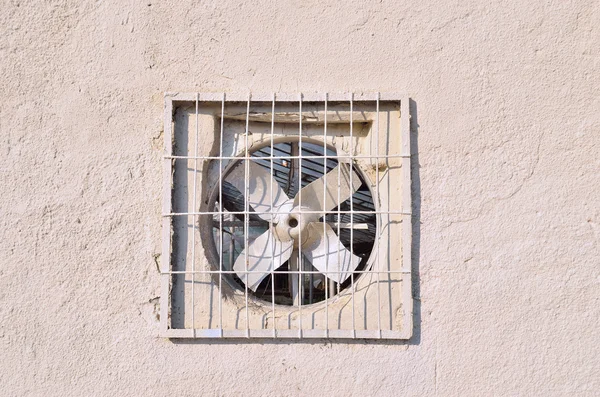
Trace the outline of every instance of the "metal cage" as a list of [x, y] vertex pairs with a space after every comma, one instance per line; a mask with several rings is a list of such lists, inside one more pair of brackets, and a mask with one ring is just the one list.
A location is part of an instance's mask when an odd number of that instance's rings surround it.
[[[290, 94], [166, 93], [165, 99], [164, 139], [163, 238], [161, 265], [161, 336], [172, 338], [372, 338], [409, 339], [412, 333], [411, 250], [411, 167], [409, 99], [395, 93]], [[265, 246], [273, 251], [249, 259], [252, 244], [258, 245], [258, 230], [265, 235], [278, 226], [273, 219], [311, 219], [312, 228], [298, 227], [298, 236], [291, 240], [291, 253], [284, 263], [274, 251], [284, 243], [268, 234]], [[253, 202], [254, 174], [258, 165], [264, 177], [263, 196], [268, 204]], [[282, 187], [295, 206], [275, 208], [273, 191]], [[321, 239], [314, 244], [314, 252], [308, 252], [303, 241], [314, 235]], [[258, 277], [263, 294], [255, 294], [249, 277]], [[350, 252], [351, 260], [340, 261], [340, 251]], [[248, 263], [269, 267], [259, 271], [249, 269]], [[243, 175], [232, 183], [227, 177], [234, 172]], [[321, 190], [308, 190], [306, 186], [322, 186]], [[330, 188], [336, 184], [337, 202]], [[281, 298], [287, 290], [290, 294], [289, 301]], [[334, 261], [339, 270], [329, 268]], [[342, 202], [344, 193], [350, 197]]]

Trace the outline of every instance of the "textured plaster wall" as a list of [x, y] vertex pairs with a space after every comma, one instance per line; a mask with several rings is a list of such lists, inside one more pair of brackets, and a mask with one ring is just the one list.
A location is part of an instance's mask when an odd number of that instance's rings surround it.
[[[291, 395], [598, 395], [600, 387], [600, 200], [597, 193], [600, 185], [600, 7], [597, 1], [345, 1], [218, 1], [190, 4], [172, 1], [2, 1], [0, 8], [0, 330], [0, 395]], [[160, 256], [163, 91], [250, 91], [407, 91], [413, 99], [415, 156], [415, 337], [408, 343], [341, 342], [177, 343], [157, 337]]]

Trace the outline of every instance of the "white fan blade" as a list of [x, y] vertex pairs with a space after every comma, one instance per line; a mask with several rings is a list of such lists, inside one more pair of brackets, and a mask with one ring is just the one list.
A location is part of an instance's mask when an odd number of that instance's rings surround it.
[[[267, 169], [259, 165], [254, 161], [249, 161], [248, 187], [250, 195], [246, 198], [249, 200], [249, 206], [257, 212], [263, 212], [278, 211], [279, 207], [289, 201], [291, 201]], [[246, 179], [244, 162], [240, 162], [225, 179], [234, 186], [245, 196], [246, 192]], [[262, 219], [271, 221], [271, 215], [267, 213], [257, 215]], [[271, 199], [271, 185], [272, 187], [272, 202]], [[277, 218], [276, 214], [273, 218]]]
[[359, 265], [361, 258], [353, 254], [347, 249], [346, 249], [330, 226], [321, 222], [311, 222], [307, 228], [310, 237], [302, 247], [302, 253], [312, 264], [317, 270], [336, 282], [340, 283], [344, 282]]
[[[294, 200], [294, 206], [300, 205], [300, 193], [301, 195], [301, 204], [315, 211], [329, 211], [336, 207], [351, 197], [358, 189], [362, 183], [358, 175], [351, 168], [350, 164], [344, 163], [337, 164], [339, 165], [324, 176], [312, 182], [300, 190]], [[352, 172], [352, 185], [350, 182], [350, 172]]]
[[[254, 240], [253, 242], [249, 243], [247, 248], [242, 251], [235, 261], [234, 268], [238, 276], [251, 290], [256, 291], [262, 280], [273, 270], [275, 270], [288, 260], [292, 253], [293, 249], [293, 241], [282, 242], [276, 238], [271, 229], [269, 229]], [[247, 270], [260, 273], [248, 273], [246, 282], [246, 255], [247, 257]]]

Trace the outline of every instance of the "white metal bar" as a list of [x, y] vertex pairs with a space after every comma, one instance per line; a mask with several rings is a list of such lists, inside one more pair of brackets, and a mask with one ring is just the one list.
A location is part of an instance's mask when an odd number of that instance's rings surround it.
[[[275, 281], [274, 264], [272, 264], [271, 269], [271, 288], [272, 310], [273, 337], [276, 337], [276, 333], [275, 306]], [[271, 157], [274, 152], [274, 129], [276, 94], [273, 92], [272, 105], [271, 135], [270, 137]], [[270, 191], [271, 213], [273, 213], [273, 185], [274, 181], [273, 158], [270, 161], [270, 173], [271, 177], [270, 186]], [[275, 243], [273, 240], [272, 245], [272, 258], [275, 258]], [[275, 215], [271, 215], [271, 223], [268, 227], [272, 228], [272, 222]]]
[[[223, 185], [223, 161], [220, 157], [219, 162], [219, 218], [220, 226], [219, 233], [220, 231], [219, 264], [219, 326], [221, 330], [220, 336], [222, 337], [223, 328], [223, 311], [222, 307], [223, 295], [222, 289], [223, 253], [223, 193], [222, 189]], [[225, 111], [225, 107], [226, 93], [223, 93], [221, 105], [220, 132], [220, 137], [219, 152], [221, 158], [223, 156], [224, 124], [224, 120], [223, 115]], [[233, 257], [233, 252], [230, 252], [230, 256]]]
[[[199, 329], [195, 330], [189, 329], [169, 329], [163, 336], [169, 338], [190, 338], [193, 330], [195, 333], [195, 337], [199, 339], [212, 339], [216, 338], [237, 339], [249, 338], [258, 339], [270, 339], [274, 337], [270, 331], [262, 329], [250, 329], [247, 335], [245, 330], [223, 330], [222, 335], [219, 329]], [[335, 329], [330, 330], [328, 337], [323, 330], [308, 329], [303, 332], [303, 338], [322, 338], [353, 339], [353, 334], [351, 330]], [[378, 338], [378, 334], [376, 330], [356, 330], [356, 338], [365, 339], [371, 339]], [[383, 331], [380, 339], [404, 339], [403, 334], [399, 331]], [[291, 330], [278, 330], [276, 337], [281, 338], [289, 339], [298, 337], [297, 331]]]
[[[376, 217], [377, 221], [377, 226], [378, 233], [375, 235], [378, 240], [376, 244], [376, 267], [378, 272], [376, 273], [377, 281], [377, 312], [378, 334], [379, 338], [381, 338], [381, 303], [380, 280], [380, 253], [381, 245], [380, 247], [381, 231], [381, 220]], [[376, 163], [375, 167], [376, 171], [376, 189], [375, 208], [378, 212], [380, 208], [379, 173], [379, 148], [380, 144], [379, 137], [379, 131], [380, 125], [379, 116], [380, 118], [379, 109], [380, 103], [379, 94], [377, 92], [376, 107], [376, 135], [375, 139], [376, 143]]]
[[[254, 161], [271, 160], [284, 160], [299, 159], [300, 156], [286, 155], [288, 156], [252, 156], [248, 157], [240, 156], [224, 156], [220, 157], [216, 156], [191, 156], [170, 155], [162, 157], [164, 158], [180, 160], [192, 160], [196, 159], [203, 160], [249, 160]], [[374, 155], [337, 155], [329, 156], [330, 159], [372, 159], [378, 156]], [[385, 155], [380, 155], [379, 158], [406, 158], [410, 157], [410, 154], [389, 154]], [[312, 155], [301, 156], [304, 159], [322, 159], [322, 156]]]
[[[245, 168], [245, 201], [244, 199], [245, 206], [244, 223], [245, 221], [244, 230], [244, 248], [245, 262], [244, 266], [245, 270], [245, 279], [244, 283], [245, 291], [245, 303], [246, 327], [247, 337], [249, 337], [250, 321], [249, 316], [248, 293], [248, 239], [249, 227], [248, 223], [249, 219], [249, 189], [250, 185], [249, 180], [249, 161], [245, 160], [244, 162]], [[247, 159], [249, 155], [248, 141], [249, 129], [249, 118], [251, 95], [249, 92], [247, 100], [246, 126], [245, 129], [245, 155]]]
[[[325, 293], [325, 337], [328, 337], [329, 331], [329, 302], [328, 297], [330, 281], [329, 280], [329, 260], [328, 262], [329, 255], [325, 255], [326, 265], [326, 272], [323, 280]], [[324, 178], [324, 186], [327, 186], [327, 172], [328, 174], [327, 162], [328, 158], [327, 153], [327, 123], [328, 95], [326, 92], [324, 102], [324, 111], [325, 115], [324, 122], [324, 137], [323, 141], [324, 171], [323, 170]], [[327, 236], [326, 229], [326, 219], [324, 219], [323, 226], [323, 236]], [[323, 203], [327, 202], [326, 193], [327, 189], [323, 189]], [[329, 239], [326, 237], [326, 252], [329, 253]], [[341, 222], [340, 219], [337, 220], [338, 228]]]
[[298, 257], [295, 249], [288, 261], [289, 265], [289, 271], [291, 282], [291, 290], [293, 302], [294, 305], [297, 306], [299, 305], [299, 293], [298, 270]]
[[[195, 93], [180, 93], [166, 92], [164, 97], [168, 97], [173, 101], [189, 102], [195, 100]], [[403, 100], [407, 93], [401, 92], [381, 92], [380, 95], [381, 100], [386, 102], [395, 101], [397, 102]], [[216, 92], [212, 93], [200, 93], [199, 98], [200, 102], [215, 102], [219, 103], [221, 99], [221, 93]], [[247, 93], [241, 92], [232, 92], [227, 95], [227, 102], [245, 102], [247, 98]], [[283, 92], [277, 94], [278, 102], [297, 102], [297, 93], [289, 93]], [[355, 92], [355, 101], [373, 101], [375, 98], [375, 92]], [[347, 101], [347, 92], [331, 92], [329, 95], [329, 102], [343, 102]], [[272, 95], [271, 93], [252, 93], [253, 102], [270, 102]], [[316, 102], [321, 101], [322, 96], [318, 93], [304, 93], [304, 102]]]
[[[368, 223], [357, 223], [352, 225], [349, 223], [340, 223], [339, 226], [344, 229], [348, 229], [353, 228], [356, 230], [368, 230]], [[243, 225], [243, 221], [223, 221], [221, 227], [229, 227]], [[258, 226], [264, 223], [261, 221], [252, 221], [248, 223], [252, 226]], [[338, 227], [338, 222], [325, 222], [332, 227]]]
[[[194, 152], [196, 158], [198, 155], [199, 126], [199, 117], [198, 113], [199, 109], [198, 95], [197, 93], [195, 104], [195, 148]], [[191, 315], [192, 319], [192, 328], [196, 328], [195, 315], [195, 276], [192, 274], [191, 285], [191, 303], [192, 311]], [[196, 209], [197, 175], [197, 159], [194, 160], [193, 185], [192, 204], [192, 208]], [[192, 219], [192, 248], [191, 252], [192, 258], [192, 271], [195, 272], [195, 238], [196, 234], [195, 232], [196, 218], [195, 215]]]
[[[199, 212], [187, 212], [169, 213], [161, 215], [164, 217], [181, 216], [204, 215], [216, 215], [220, 212], [210, 211], [201, 211]], [[386, 214], [411, 215], [411, 212], [403, 211], [354, 211], [353, 214], [368, 214], [370, 215], [379, 213]], [[255, 215], [268, 214], [272, 213], [269, 211], [256, 211], [252, 212], [248, 211], [231, 211], [226, 214], [235, 215], [253, 214]], [[323, 211], [307, 210], [302, 213], [307, 214], [326, 214], [331, 212], [329, 211]], [[273, 214], [289, 214], [289, 212], [281, 211], [274, 211]], [[339, 214], [351, 214], [351, 211], [345, 211], [339, 210]]]
[[[304, 279], [303, 272], [304, 262], [302, 258], [302, 228], [299, 228], [298, 257], [298, 308], [299, 312], [298, 321], [298, 326], [299, 330], [298, 337], [302, 339], [302, 300]], [[299, 105], [299, 125], [298, 156], [299, 154], [298, 163], [299, 167], [298, 178], [298, 205], [301, 218], [302, 216], [302, 155], [302, 104], [303, 94], [299, 93], [298, 97]]]
[[[340, 235], [341, 217], [342, 212], [340, 211], [340, 207], [341, 195], [340, 188], [338, 185], [337, 194], [337, 199], [338, 207], [337, 215], [338, 213], [337, 220], [338, 225], [337, 228], [337, 233], [338, 239]], [[341, 255], [340, 250], [338, 244], [337, 255], [337, 259], [338, 267], [341, 260]], [[337, 180], [340, 181], [341, 179], [341, 170], [339, 166], [339, 162], [338, 160], [337, 175]], [[333, 283], [337, 288], [337, 294], [341, 293], [340, 292], [340, 283]], [[350, 173], [352, 175], [352, 168]], [[322, 215], [325, 216], [325, 214]]]
[[[292, 289], [290, 289], [293, 302], [292, 302], [295, 307], [299, 307], [299, 285], [298, 262], [299, 264], [298, 255], [299, 255], [298, 251], [295, 247], [289, 260], [289, 266], [290, 270], [295, 271], [288, 278]], [[296, 182], [291, 179], [295, 176], [300, 173], [299, 160], [297, 161], [292, 161], [291, 166], [290, 173], [288, 178], [288, 182], [290, 187]], [[292, 142], [290, 149], [292, 154], [299, 154], [298, 146]], [[295, 157], [299, 158], [298, 156]]]
[[[379, 271], [379, 273], [384, 274], [408, 274], [409, 272], [402, 270], [387, 270], [385, 271]], [[195, 273], [210, 274], [217, 274], [220, 272], [217, 270], [196, 270]], [[190, 274], [195, 272], [187, 271], [167, 271], [163, 274]], [[356, 270], [355, 273], [360, 274], [368, 273], [370, 274], [377, 272], [373, 270]], [[254, 274], [263, 274], [266, 272], [259, 270], [249, 270], [243, 273]], [[348, 273], [348, 270], [330, 270], [329, 273], [336, 274]], [[280, 274], [297, 274], [297, 271], [289, 271], [281, 270], [277, 272]], [[307, 274], [323, 274], [317, 270], [312, 271], [310, 270], [303, 271]], [[223, 269], [222, 274], [237, 274], [237, 272], [233, 270], [232, 271], [224, 270]]]
[[[352, 271], [350, 276], [351, 276], [352, 309], [352, 323], [353, 337], [356, 337], [355, 307], [355, 294], [354, 275], [354, 271]], [[354, 154], [353, 124], [353, 109], [354, 93], [350, 93], [350, 145], [351, 155]], [[350, 224], [353, 225], [354, 217], [354, 210], [353, 206], [354, 196], [354, 192], [352, 192], [350, 199]], [[350, 161], [350, 190], [354, 186], [353, 181], [353, 173], [354, 161], [352, 158]], [[352, 255], [354, 255], [353, 242], [353, 234], [354, 230], [351, 226], [350, 230], [350, 250]]]

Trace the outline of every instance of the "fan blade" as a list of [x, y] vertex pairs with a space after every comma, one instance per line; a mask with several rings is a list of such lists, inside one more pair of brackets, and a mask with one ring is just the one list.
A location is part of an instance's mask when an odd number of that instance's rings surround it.
[[[268, 274], [271, 270], [275, 270], [288, 260], [292, 253], [293, 249], [293, 241], [282, 242], [276, 238], [271, 229], [269, 229], [254, 240], [253, 242], [249, 243], [247, 248], [242, 251], [235, 261], [234, 268], [238, 276], [251, 290], [256, 291], [261, 282]], [[246, 255], [247, 257], [247, 270], [261, 272], [259, 273], [248, 273], [246, 278]]]
[[[248, 202], [249, 206], [257, 212], [261, 212], [278, 211], [279, 207], [286, 203], [291, 201], [267, 169], [259, 165], [254, 161], [249, 161], [248, 188], [249, 189]], [[230, 183], [245, 196], [246, 182], [245, 168], [242, 161], [229, 174], [225, 179]], [[267, 213], [262, 214], [256, 214], [262, 219], [271, 221], [271, 215]], [[272, 202], [271, 199], [271, 185], [272, 187]], [[273, 218], [277, 218], [276, 214]]]
[[321, 222], [312, 222], [307, 227], [309, 235], [307, 242], [302, 247], [302, 252], [317, 270], [336, 282], [340, 283], [344, 282], [359, 265], [361, 258], [353, 254], [347, 249], [346, 249], [330, 226]]
[[[351, 197], [354, 192], [356, 192], [362, 183], [358, 175], [351, 168], [350, 164], [344, 163], [337, 164], [339, 165], [324, 176], [310, 183], [299, 191], [294, 200], [294, 206], [300, 205], [300, 194], [302, 199], [302, 206], [310, 207], [313, 211], [327, 211], [331, 210]], [[352, 172], [352, 186], [350, 182], [350, 172]]]

